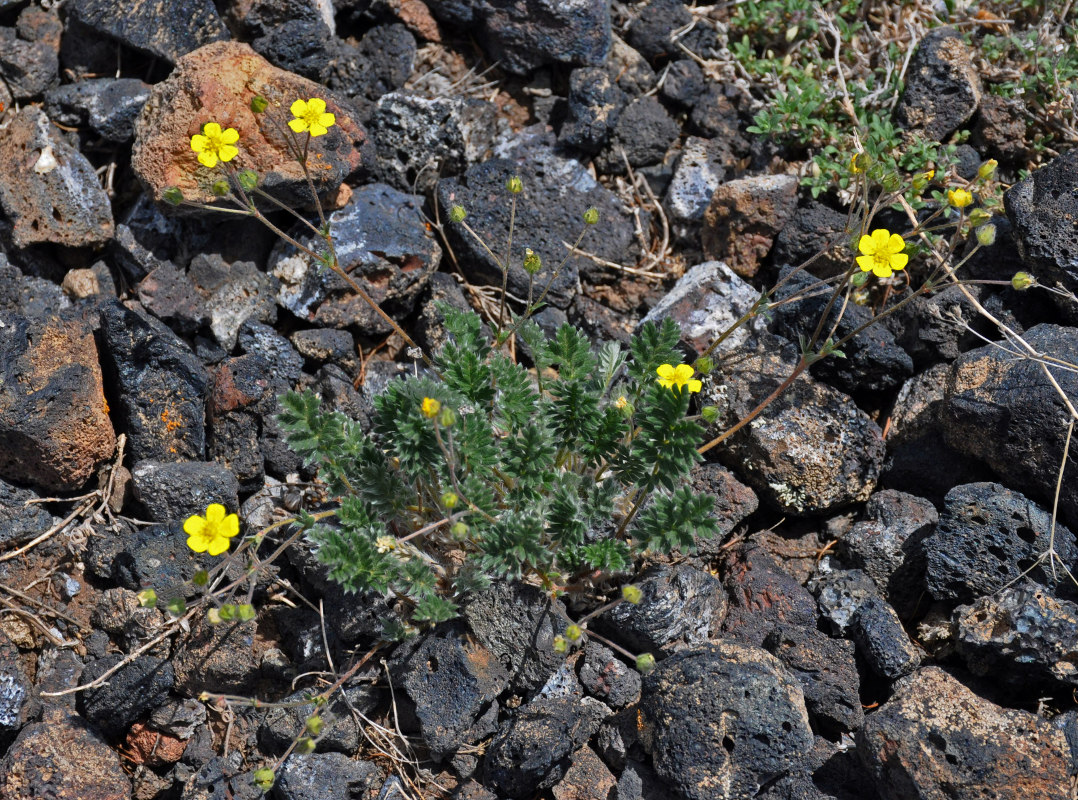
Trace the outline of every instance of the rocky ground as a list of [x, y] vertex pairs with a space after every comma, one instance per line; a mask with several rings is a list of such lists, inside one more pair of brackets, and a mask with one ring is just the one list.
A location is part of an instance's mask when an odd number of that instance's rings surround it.
[[[748, 131], [762, 102], [757, 86], [728, 67], [727, 5], [694, 10], [671, 0], [648, 3], [370, 0], [0, 0], [0, 206], [0, 798], [225, 800], [260, 796], [253, 777], [292, 747], [312, 709], [307, 698], [345, 675], [312, 754], [289, 754], [268, 793], [275, 800], [450, 797], [638, 800], [734, 798], [1074, 798], [1078, 765], [1078, 584], [1076, 455], [1067, 430], [1078, 394], [1078, 304], [1062, 295], [1016, 291], [1009, 283], [1019, 269], [1064, 292], [1078, 290], [1078, 158], [1063, 127], [1051, 148], [1035, 148], [1022, 121], [1051, 111], [992, 95], [978, 76], [978, 40], [957, 36], [983, 17], [966, 3], [954, 28], [924, 29], [893, 112], [897, 124], [942, 142], [960, 129], [959, 175], [994, 157], [1008, 185], [996, 241], [967, 266], [980, 285], [923, 296], [797, 380], [768, 410], [695, 469], [695, 487], [714, 495], [721, 534], [683, 557], [641, 564], [642, 603], [604, 613], [591, 627], [628, 650], [654, 652], [658, 668], [644, 676], [596, 638], [566, 657], [551, 645], [587, 599], [552, 599], [530, 584], [503, 584], [470, 600], [461, 618], [395, 646], [378, 638], [391, 609], [382, 597], [346, 596], [302, 544], [290, 548], [255, 581], [256, 618], [215, 624], [166, 612], [169, 592], [215, 561], [187, 549], [181, 522], [216, 501], [239, 513], [247, 534], [323, 499], [274, 422], [279, 393], [304, 386], [359, 420], [386, 381], [415, 368], [404, 342], [346, 286], [254, 221], [161, 202], [170, 186], [192, 199], [218, 204], [188, 144], [208, 115], [242, 133], [242, 159], [283, 203], [304, 203], [306, 184], [295, 162], [249, 106], [256, 93], [279, 111], [295, 97], [325, 97], [337, 122], [319, 147], [314, 182], [331, 216], [341, 263], [425, 349], [445, 339], [437, 302], [496, 313], [500, 274], [493, 258], [458, 227], [437, 225], [455, 203], [493, 244], [508, 235], [507, 178], [522, 177], [515, 241], [540, 253], [548, 276], [593, 205], [601, 215], [557, 278], [538, 320], [548, 330], [568, 320], [598, 339], [626, 340], [642, 319], [675, 318], [690, 352], [703, 349], [788, 268], [823, 250], [809, 272], [834, 276], [851, 262], [842, 195], [805, 189], [806, 150]], [[705, 393], [729, 422], [744, 417], [796, 367], [798, 338], [817, 325], [822, 297], [781, 305], [729, 338]], [[851, 304], [836, 333], [853, 332], [872, 312]], [[1021, 358], [995, 319], [1040, 355]], [[527, 295], [527, 273], [514, 266], [508, 292]], [[140, 607], [138, 592], [153, 586], [162, 602]]]

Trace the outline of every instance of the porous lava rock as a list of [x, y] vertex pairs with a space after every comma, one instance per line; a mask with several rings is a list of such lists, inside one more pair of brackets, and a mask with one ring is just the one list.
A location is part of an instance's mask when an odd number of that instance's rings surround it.
[[203, 45], [228, 38], [228, 32], [212, 0], [75, 0], [64, 7], [68, 14], [79, 22], [99, 33], [103, 33], [129, 46], [145, 51], [174, 63], [182, 56]]
[[928, 141], [941, 141], [971, 118], [979, 106], [982, 94], [981, 83], [973, 63], [970, 49], [958, 32], [951, 28], [942, 28], [931, 32], [922, 39], [911, 59], [906, 74], [905, 89], [895, 110], [896, 121], [903, 127], [920, 130]]
[[[211, 120], [239, 132], [238, 155], [228, 164], [239, 169], [253, 169], [260, 175], [262, 189], [282, 202], [296, 206], [309, 206], [312, 202], [302, 168], [290, 146], [297, 140], [302, 148], [306, 135], [293, 138], [287, 127], [291, 105], [296, 99], [323, 98], [336, 121], [326, 134], [311, 140], [307, 163], [315, 188], [324, 202], [331, 200], [343, 180], [364, 165], [373, 169], [373, 158], [366, 162], [361, 152], [367, 144], [367, 133], [356, 120], [349, 103], [316, 83], [273, 66], [248, 45], [234, 42], [218, 42], [204, 46], [180, 59], [170, 77], [155, 85], [136, 123], [132, 167], [155, 200], [161, 200], [163, 191], [176, 186], [188, 200], [204, 203], [222, 202], [212, 192], [212, 184], [226, 174], [220, 163], [211, 170], [200, 164], [189, 142]], [[255, 96], [264, 97], [270, 104], [262, 114], [252, 111], [251, 102]]]
[[1072, 291], [1078, 288], [1078, 232], [1074, 223], [1078, 210], [1078, 194], [1074, 190], [1078, 177], [1078, 150], [1068, 150], [1011, 187], [1003, 196], [1007, 216], [1013, 227], [1013, 237], [1023, 262], [1028, 270], [1044, 285], [1053, 285], [1058, 281]]
[[755, 275], [761, 262], [770, 251], [776, 237], [790, 218], [797, 206], [797, 178], [792, 175], [758, 175], [725, 182], [717, 188], [705, 213], [702, 240], [704, 255], [709, 258], [725, 260], [738, 275], [749, 279]]

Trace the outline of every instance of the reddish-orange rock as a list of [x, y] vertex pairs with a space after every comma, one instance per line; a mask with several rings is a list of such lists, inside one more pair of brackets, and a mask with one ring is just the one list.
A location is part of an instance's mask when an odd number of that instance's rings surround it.
[[147, 727], [143, 722], [133, 724], [127, 735], [125, 743], [127, 757], [136, 763], [157, 766], [174, 763], [180, 759], [186, 747], [186, 742], [170, 735], [158, 732]]
[[[323, 198], [333, 198], [344, 179], [358, 170], [365, 160], [360, 151], [369, 146], [366, 131], [354, 118], [347, 100], [332, 93], [319, 84], [275, 67], [244, 43], [216, 41], [180, 58], [170, 77], [155, 86], [136, 123], [131, 165], [157, 201], [168, 187], [178, 187], [188, 200], [230, 206], [230, 202], [214, 197], [211, 185], [234, 169], [252, 169], [259, 173], [262, 188], [283, 202], [296, 206], [312, 204], [310, 194], [294, 147], [303, 148], [307, 134], [293, 135], [286, 125], [292, 118], [289, 108], [296, 99], [323, 98], [337, 122], [325, 135], [311, 139], [307, 161], [316, 189]], [[210, 121], [239, 131], [238, 155], [229, 162], [210, 169], [200, 164], [189, 142]], [[250, 101], [258, 95], [270, 102], [264, 113], [254, 113]]]

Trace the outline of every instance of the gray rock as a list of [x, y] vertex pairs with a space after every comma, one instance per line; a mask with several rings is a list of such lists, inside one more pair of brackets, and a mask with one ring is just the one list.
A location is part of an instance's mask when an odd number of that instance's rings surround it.
[[17, 315], [31, 319], [40, 319], [55, 315], [71, 307], [71, 301], [52, 280], [25, 274], [16, 266], [8, 261], [5, 255], [0, 254], [0, 312]]
[[[357, 189], [345, 207], [332, 213], [328, 220], [334, 232], [335, 248], [339, 263], [383, 310], [396, 317], [410, 313], [441, 258], [441, 249], [427, 229], [420, 212], [422, 198], [402, 193], [384, 184], [371, 184]], [[290, 245], [283, 243], [275, 247], [268, 269], [281, 281], [278, 303], [301, 319], [327, 327], [343, 328], [354, 326], [364, 335], [376, 336], [388, 334], [392, 328], [336, 272], [321, 268], [313, 260]], [[318, 250], [319, 244], [305, 227], [296, 231], [297, 242]]]
[[[1015, 580], [1026, 570], [1033, 566], [1028, 579], [1050, 588], [1057, 587], [1062, 596], [1073, 596], [1074, 592], [1058, 565], [1055, 573], [1047, 563], [1033, 567], [1034, 562], [1048, 548], [1052, 518], [1047, 511], [1020, 494], [995, 483], [976, 483], [954, 487], [946, 496], [944, 510], [934, 533], [921, 543], [926, 563], [926, 587], [934, 599], [965, 602], [992, 593]], [[1055, 549], [1064, 563], [1073, 571], [1078, 555], [1073, 534], [1058, 524], [1055, 533]]]
[[256, 620], [228, 622], [212, 625], [202, 616], [196, 615], [192, 630], [176, 649], [171, 662], [175, 672], [177, 686], [190, 696], [198, 696], [202, 691], [237, 693], [250, 692], [258, 675], [258, 663], [255, 646]]
[[190, 335], [209, 321], [202, 297], [186, 274], [171, 263], [165, 263], [155, 269], [140, 281], [137, 287], [138, 299], [144, 309], [181, 335]]
[[[504, 185], [510, 177], [520, 176], [524, 189], [516, 200], [514, 251], [509, 270], [508, 289], [515, 296], [527, 299], [529, 279], [521, 264], [524, 247], [529, 247], [541, 258], [542, 268], [535, 278], [535, 286], [545, 288], [567, 253], [564, 242], [575, 243], [585, 227], [581, 216], [589, 206], [599, 209], [600, 224], [589, 226], [579, 247], [615, 264], [628, 262], [634, 231], [626, 210], [614, 195], [595, 181], [578, 161], [560, 158], [541, 142], [506, 148], [513, 158], [494, 158], [470, 168], [463, 177], [446, 179], [438, 182], [438, 202], [443, 210], [462, 204], [468, 215], [466, 221], [496, 253], [503, 253], [508, 237], [511, 202]], [[449, 223], [445, 229], [466, 277], [474, 283], [502, 284], [501, 265], [460, 226]], [[575, 295], [581, 273], [595, 267], [583, 257], [571, 256], [551, 283], [546, 302], [560, 308], [567, 307]]]
[[757, 175], [726, 182], [717, 188], [705, 213], [702, 241], [705, 257], [725, 260], [735, 272], [745, 278], [753, 278], [762, 261], [770, 251], [776, 236], [793, 214], [797, 204], [797, 177], [792, 175]]
[[251, 39], [251, 47], [275, 66], [319, 82], [324, 81], [330, 71], [334, 58], [337, 54], [336, 41], [331, 35], [329, 27], [321, 18], [302, 17], [286, 19], [271, 27], [264, 34]]
[[[682, 341], [699, 353], [705, 351], [715, 340], [752, 307], [759, 297], [759, 293], [722, 261], [707, 261], [690, 268], [641, 321], [638, 328], [649, 322], [657, 324], [669, 317], [680, 325], [682, 332]], [[758, 316], [733, 331], [718, 348], [719, 353], [731, 351], [754, 342], [756, 335], [766, 330], [766, 321]]]
[[460, 98], [439, 98], [429, 99], [404, 93], [392, 92], [379, 98], [367, 129], [376, 144], [378, 174], [382, 181], [401, 191], [424, 193], [434, 188], [439, 178], [460, 173], [465, 167], [465, 140], [462, 114], [464, 103]]
[[274, 786], [274, 793], [282, 800], [350, 800], [361, 797], [381, 785], [385, 777], [384, 771], [372, 762], [352, 759], [339, 753], [314, 753], [306, 756], [292, 755], [283, 764]]
[[599, 617], [597, 621], [605, 631], [632, 650], [667, 653], [705, 643], [717, 632], [726, 611], [726, 598], [719, 581], [707, 573], [686, 564], [673, 566], [661, 564], [648, 569], [636, 583], [642, 594], [639, 604], [621, 603]]
[[310, 363], [321, 364], [328, 362], [341, 363], [347, 362], [354, 363], [355, 343], [353, 336], [347, 331], [323, 328], [313, 328], [294, 332], [289, 339], [298, 352]]
[[810, 627], [815, 626], [816, 612], [814, 599], [800, 583], [784, 571], [763, 548], [747, 544], [729, 551], [724, 561], [723, 584], [729, 599], [729, 608], [722, 626], [722, 637], [758, 648], [776, 625], [790, 625]]
[[694, 61], [688, 58], [683, 58], [669, 64], [666, 69], [666, 76], [660, 89], [661, 96], [672, 103], [683, 108], [692, 108], [696, 100], [707, 91], [707, 80], [702, 68]]
[[658, 86], [658, 76], [642, 55], [635, 49], [619, 38], [617, 34], [613, 34], [611, 50], [605, 62], [605, 67], [609, 76], [616, 81], [618, 87], [630, 98], [636, 98], [653, 91]]
[[57, 50], [45, 41], [27, 41], [22, 38], [17, 37], [15, 28], [0, 28], [0, 75], [14, 99], [24, 101], [40, 96], [58, 82], [59, 63]]
[[[871, 325], [846, 343], [842, 349], [845, 357], [829, 357], [815, 363], [809, 370], [813, 376], [848, 394], [869, 392], [880, 393], [895, 391], [914, 372], [913, 360], [895, 341], [891, 332], [883, 325]], [[824, 314], [832, 293], [831, 288], [814, 288], [819, 281], [803, 271], [793, 272], [787, 270], [779, 275], [787, 280], [773, 296], [776, 301], [783, 301], [800, 295], [802, 299], [784, 303], [773, 311], [773, 331], [793, 343], [811, 337]], [[840, 339], [869, 323], [874, 314], [867, 308], [853, 304], [844, 306], [840, 301], [831, 308], [822, 329], [829, 332], [834, 329], [834, 340]]]
[[46, 92], [44, 99], [45, 111], [53, 121], [72, 127], [89, 126], [96, 134], [109, 141], [118, 143], [132, 140], [134, 133], [134, 121], [150, 96], [150, 86], [136, 78], [97, 78], [59, 86]]
[[928, 141], [942, 141], [971, 118], [979, 106], [982, 94], [981, 84], [977, 71], [973, 65], [971, 52], [960, 34], [952, 28], [940, 28], [929, 33], [920, 41], [907, 68], [904, 92], [895, 110], [895, 119], [901, 127], [919, 130]]
[[595, 153], [606, 143], [609, 133], [625, 103], [624, 95], [604, 68], [597, 67], [582, 67], [573, 71], [570, 76], [567, 103], [567, 117], [559, 134], [559, 143], [589, 153]]
[[[351, 712], [350, 707], [364, 714], [373, 713], [380, 698], [380, 693], [369, 685], [358, 685], [345, 688], [342, 692], [335, 693], [333, 697], [319, 712], [323, 720], [323, 728], [318, 740], [318, 748], [321, 753], [326, 751], [348, 755], [354, 754], [364, 741], [363, 734]], [[284, 705], [271, 708], [262, 720], [258, 731], [259, 743], [270, 753], [283, 753], [304, 730], [308, 718], [318, 710], [315, 704], [306, 702], [314, 693], [310, 690], [299, 690], [283, 698]]]
[[[131, 784], [116, 752], [78, 715], [57, 714], [54, 718], [26, 726], [0, 761], [0, 796], [14, 798], [33, 796], [48, 797], [53, 800], [131, 800]], [[27, 793], [28, 787], [32, 787], [33, 795]]]
[[196, 554], [186, 546], [186, 535], [182, 529], [182, 520], [166, 526], [146, 526], [138, 529], [102, 530], [91, 536], [86, 554], [87, 569], [95, 576], [113, 581], [125, 588], [137, 591], [148, 586], [156, 587], [164, 598], [171, 595], [178, 585], [190, 580], [198, 570], [214, 567], [216, 559], [205, 554]]
[[643, 7], [639, 15], [630, 25], [627, 36], [627, 42], [651, 62], [679, 55], [681, 52], [673, 42], [672, 34], [679, 29], [687, 26], [694, 19], [680, 0], [657, 0]]
[[456, 310], [472, 310], [457, 280], [445, 272], [437, 272], [432, 275], [426, 291], [419, 303], [420, 308], [415, 324], [415, 340], [428, 356], [441, 350], [448, 338], [448, 333], [445, 328], [443, 312], [438, 308], [439, 304], [445, 304]]
[[630, 760], [620, 775], [615, 789], [614, 800], [674, 800], [678, 797], [665, 780], [661, 779], [647, 764]]
[[7, 741], [22, 728], [32, 710], [31, 698], [34, 686], [28, 679], [19, 662], [19, 651], [6, 635], [0, 632], [0, 741]]
[[865, 719], [859, 696], [860, 681], [852, 643], [847, 640], [831, 638], [814, 627], [782, 624], [772, 629], [763, 643], [763, 647], [778, 658], [801, 683], [806, 707], [815, 729], [831, 737], [857, 730]]
[[881, 800], [940, 797], [941, 787], [947, 787], [947, 797], [956, 800], [1012, 800], [1059, 797], [1060, 787], [1067, 786], [1070, 760], [1064, 732], [1032, 713], [1000, 708], [972, 692], [937, 666], [922, 668], [899, 684], [895, 694], [868, 718], [857, 736], [857, 752], [872, 777]]
[[144, 460], [135, 463], [131, 471], [136, 497], [146, 509], [150, 520], [164, 523], [184, 520], [192, 514], [205, 514], [206, 507], [212, 503], [220, 503], [232, 512], [239, 507], [238, 483], [234, 475], [218, 462], [170, 462]]
[[621, 110], [611, 128], [609, 140], [603, 149], [596, 156], [594, 162], [597, 169], [604, 174], [625, 174], [627, 160], [630, 167], [637, 168], [658, 164], [679, 134], [680, 128], [654, 96], [646, 96], [634, 100]]
[[668, 216], [678, 234], [686, 239], [690, 237], [690, 231], [695, 232], [695, 224], [702, 222], [713, 195], [725, 178], [728, 161], [728, 152], [722, 142], [691, 136], [685, 140], [663, 203]]
[[237, 337], [238, 345], [245, 355], [262, 360], [268, 364], [273, 365], [271, 382], [276, 390], [287, 385], [289, 389], [298, 380], [302, 372], [303, 360], [288, 339], [271, 326], [248, 319], [240, 326]]
[[[763, 498], [787, 514], [798, 516], [821, 513], [867, 499], [874, 489], [884, 460], [885, 446], [879, 427], [843, 393], [802, 375], [752, 422], [733, 435], [718, 450], [718, 456]], [[764, 398], [769, 396], [792, 372], [799, 358], [795, 345], [764, 334], [764, 351], [738, 359], [715, 375], [721, 389], [705, 390], [705, 402], [715, 403], [723, 420], [742, 420]]]
[[252, 261], [235, 261], [229, 264], [217, 253], [199, 254], [192, 259], [188, 271], [188, 278], [205, 298], [201, 312], [208, 316], [209, 326], [218, 344], [228, 352], [235, 347], [240, 329], [249, 318], [264, 323], [275, 323], [277, 318], [276, 298], [280, 288], [279, 280], [259, 269]]
[[101, 307], [102, 363], [117, 394], [117, 404], [110, 412], [128, 438], [128, 452], [134, 460], [153, 459], [171, 461], [203, 459], [205, 446], [205, 420], [204, 399], [207, 388], [207, 377], [200, 362], [185, 343], [160, 321], [138, 310], [129, 309], [115, 301]]
[[594, 640], [589, 639], [585, 645], [584, 656], [579, 669], [579, 679], [585, 690], [598, 699], [615, 709], [624, 708], [637, 700], [640, 692], [641, 680], [639, 672], [628, 666], [608, 648]]
[[644, 728], [642, 736], [659, 775], [672, 784], [687, 800], [723, 800], [755, 796], [769, 781], [801, 765], [814, 744], [800, 684], [773, 655], [757, 648], [721, 641], [671, 656], [644, 678], [641, 706]]
[[404, 688], [415, 707], [415, 712], [420, 722], [423, 737], [434, 761], [442, 761], [466, 744], [472, 744], [493, 733], [497, 715], [497, 697], [509, 685], [509, 674], [500, 662], [484, 646], [467, 643], [463, 628], [454, 625], [442, 628], [429, 635], [402, 660], [393, 665], [396, 684]]
[[415, 37], [403, 24], [395, 23], [371, 27], [356, 46], [347, 41], [337, 43], [324, 82], [327, 86], [355, 99], [361, 111], [387, 93], [401, 89], [414, 71], [417, 49]]
[[214, 755], [200, 766], [197, 772], [190, 774], [183, 787], [181, 800], [261, 800], [264, 796], [263, 792], [253, 784], [252, 771], [243, 770], [243, 759], [240, 752], [235, 750], [225, 757]]
[[1013, 586], [955, 610], [953, 620], [956, 632], [955, 647], [975, 675], [991, 675], [993, 680], [1012, 685], [1030, 693], [1037, 685], [1054, 690], [1060, 683], [1078, 687], [1078, 604], [1056, 599], [1042, 590], [1023, 586]]
[[150, 727], [159, 732], [184, 740], [189, 740], [195, 733], [196, 729], [206, 721], [208, 714], [205, 704], [194, 699], [184, 699], [182, 700], [171, 700], [159, 706], [152, 711], [149, 720]]
[[879, 590], [874, 581], [863, 571], [856, 569], [821, 572], [809, 583], [809, 587], [816, 599], [821, 617], [826, 620], [833, 634], [839, 636], [847, 636], [850, 632], [855, 615], [862, 605], [869, 600], [879, 598]]
[[[164, 701], [176, 681], [172, 666], [169, 660], [142, 655], [113, 673], [104, 684], [82, 692], [79, 697], [79, 705], [82, 715], [111, 739], [124, 735], [130, 726], [148, 711]], [[111, 655], [88, 664], [81, 677], [89, 683], [123, 660], [121, 655]]]
[[541, 688], [562, 663], [563, 657], [553, 649], [554, 637], [561, 634], [570, 621], [561, 601], [551, 599], [535, 587], [518, 583], [496, 583], [488, 590], [474, 597], [464, 606], [463, 613], [477, 640], [499, 660], [510, 675], [511, 687], [514, 691], [530, 695]]
[[873, 495], [866, 506], [863, 519], [854, 525], [839, 541], [839, 551], [847, 564], [866, 573], [874, 582], [891, 605], [904, 617], [912, 616], [924, 587], [924, 563], [919, 543], [934, 531], [940, 516], [934, 506], [925, 499], [891, 490], [884, 490]]
[[813, 199], [803, 199], [775, 239], [772, 258], [776, 264], [796, 267], [812, 259], [806, 269], [810, 274], [822, 278], [833, 277], [846, 271], [850, 266], [849, 252], [846, 246], [849, 240], [846, 228], [848, 221], [847, 215]]
[[861, 655], [876, 674], [888, 680], [895, 680], [910, 673], [920, 665], [921, 654], [904, 629], [895, 611], [882, 599], [870, 597], [860, 604], [851, 621], [851, 634]]
[[208, 43], [229, 39], [228, 32], [214, 5], [212, 0], [154, 0], [144, 3], [117, 3], [112, 0], [76, 0], [65, 7], [67, 13], [86, 26], [116, 39], [124, 44], [162, 58], [172, 64], [182, 56]]
[[1027, 120], [1025, 104], [1017, 97], [1007, 98], [992, 94], [984, 94], [981, 99], [976, 120], [973, 127], [970, 141], [976, 149], [987, 157], [994, 157], [1005, 163], [1025, 163], [1030, 156], [1027, 133]]
[[62, 137], [39, 108], [28, 106], [18, 112], [9, 122], [0, 141], [0, 158], [4, 163], [25, 165], [16, 176], [13, 172], [0, 182], [0, 203], [13, 225], [12, 240], [18, 248], [44, 242], [76, 247], [104, 244], [113, 236], [114, 227], [110, 200], [101, 185], [90, 162]]
[[510, 798], [532, 797], [537, 788], [545, 788], [559, 781], [564, 775], [567, 768], [566, 758], [586, 743], [597, 730], [609, 711], [603, 704], [591, 698], [538, 698], [519, 709], [514, 716], [501, 725], [486, 750], [484, 783], [497, 792]]
[[[158, 608], [141, 607], [136, 591], [126, 588], [118, 587], [107, 589], [99, 595], [90, 617], [92, 623], [95, 627], [107, 632], [126, 654], [131, 652], [154, 637], [166, 621], [163, 611]], [[151, 656], [168, 656], [169, 650], [167, 643], [162, 647], [149, 650]], [[162, 597], [169, 597], [167, 589], [158, 583], [157, 585], [162, 591]]]
[[696, 537], [695, 554], [700, 557], [714, 557], [721, 554], [729, 536], [740, 523], [756, 511], [759, 504], [755, 493], [741, 482], [728, 470], [720, 464], [705, 462], [694, 466], [690, 474], [691, 485], [694, 492], [710, 496], [714, 501], [713, 514], [717, 524], [717, 532], [711, 537]]
[[150, 272], [170, 261], [182, 267], [190, 257], [185, 253], [185, 243], [190, 242], [196, 246], [206, 243], [193, 236], [192, 223], [179, 218], [166, 217], [148, 195], [143, 193], [116, 226], [115, 236], [109, 244], [107, 252], [112, 262], [133, 282], [137, 282]]
[[1072, 291], [1078, 289], [1078, 233], [1068, 221], [1076, 212], [1078, 201], [1071, 190], [1078, 175], [1078, 152], [1068, 150], [1011, 187], [1003, 196], [1007, 216], [1012, 225], [1018, 251], [1027, 269], [1042, 283], [1050, 286], [1059, 282]]
[[563, 777], [551, 790], [554, 800], [574, 800], [587, 797], [609, 797], [616, 785], [616, 780], [607, 767], [591, 747], [584, 746], [569, 757], [569, 764]]

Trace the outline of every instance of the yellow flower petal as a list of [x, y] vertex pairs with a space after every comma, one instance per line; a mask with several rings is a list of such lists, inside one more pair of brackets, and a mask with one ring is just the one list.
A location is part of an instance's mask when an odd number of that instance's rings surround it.
[[886, 252], [886, 248], [891, 235], [889, 231], [885, 229], [877, 229], [871, 233], [874, 248], [873, 252], [875, 253]]
[[864, 272], [874, 271], [876, 260], [874, 256], [870, 255], [857, 256], [856, 261], [861, 270]]
[[230, 542], [228, 538], [218, 536], [209, 541], [206, 551], [210, 556], [216, 556], [228, 550]]
[[307, 102], [299, 98], [298, 100], [294, 101], [290, 108], [291, 113], [296, 117], [302, 117], [306, 115], [308, 107]]
[[197, 134], [191, 137], [191, 147], [196, 152], [203, 152], [209, 145], [209, 139], [205, 136], [201, 134]]
[[203, 517], [196, 515], [192, 515], [183, 523], [183, 530], [191, 536], [201, 535], [205, 529], [206, 525], [206, 521]]
[[702, 382], [698, 379], [692, 379], [687, 382], [687, 388], [690, 393], [696, 393], [701, 391], [702, 387]]
[[212, 538], [201, 534], [190, 535], [187, 541], [187, 545], [193, 552], [206, 552], [210, 545]]
[[225, 518], [227, 511], [224, 505], [216, 503], [214, 503], [207, 506], [206, 513], [206, 517], [207, 523], [213, 524], [218, 523]]
[[875, 275], [880, 278], [890, 277], [892, 273], [891, 269], [885, 262], [877, 262], [873, 269]]
[[307, 123], [301, 119], [293, 119], [288, 122], [288, 126], [296, 133], [302, 133], [308, 129]]
[[674, 376], [675, 372], [673, 366], [669, 364], [664, 364], [659, 366], [656, 371], [659, 377], [658, 383], [665, 388], [672, 388], [674, 381]]
[[327, 128], [317, 123], [312, 123], [309, 130], [311, 136], [314, 137], [320, 136], [325, 134], [328, 132]]
[[908, 255], [901, 253], [897, 253], [890, 256], [889, 259], [890, 267], [895, 270], [899, 270], [904, 269], [908, 262]]
[[230, 514], [224, 518], [219, 529], [223, 536], [231, 538], [239, 534], [239, 519], [237, 514]]
[[237, 148], [229, 144], [223, 144], [218, 149], [218, 155], [221, 161], [227, 162], [233, 159], [240, 152]]
[[225, 144], [233, 144], [239, 140], [239, 134], [237, 130], [233, 128], [228, 128], [221, 133], [220, 137], [220, 141]]
[[876, 250], [874, 239], [870, 236], [866, 235], [862, 235], [859, 240], [858, 245], [858, 250], [866, 256], [873, 256]]
[[905, 242], [899, 234], [891, 234], [883, 251], [889, 255], [898, 254], [902, 252], [905, 248]]
[[315, 116], [325, 113], [326, 109], [326, 103], [323, 99], [315, 97], [308, 100], [306, 106], [306, 113]]
[[219, 124], [215, 122], [208, 122], [203, 127], [203, 132], [207, 138], [212, 139], [220, 137], [221, 133], [221, 129]]
[[207, 151], [200, 152], [197, 157], [199, 162], [208, 168], [212, 168], [217, 165], [218, 160], [217, 156], [210, 150], [205, 150]]
[[684, 384], [691, 379], [694, 373], [694, 369], [690, 365], [684, 364], [680, 364], [675, 369], [675, 380], [679, 385]]
[[322, 113], [317, 120], [318, 124], [326, 128], [333, 126], [335, 123], [335, 115], [331, 113]]

